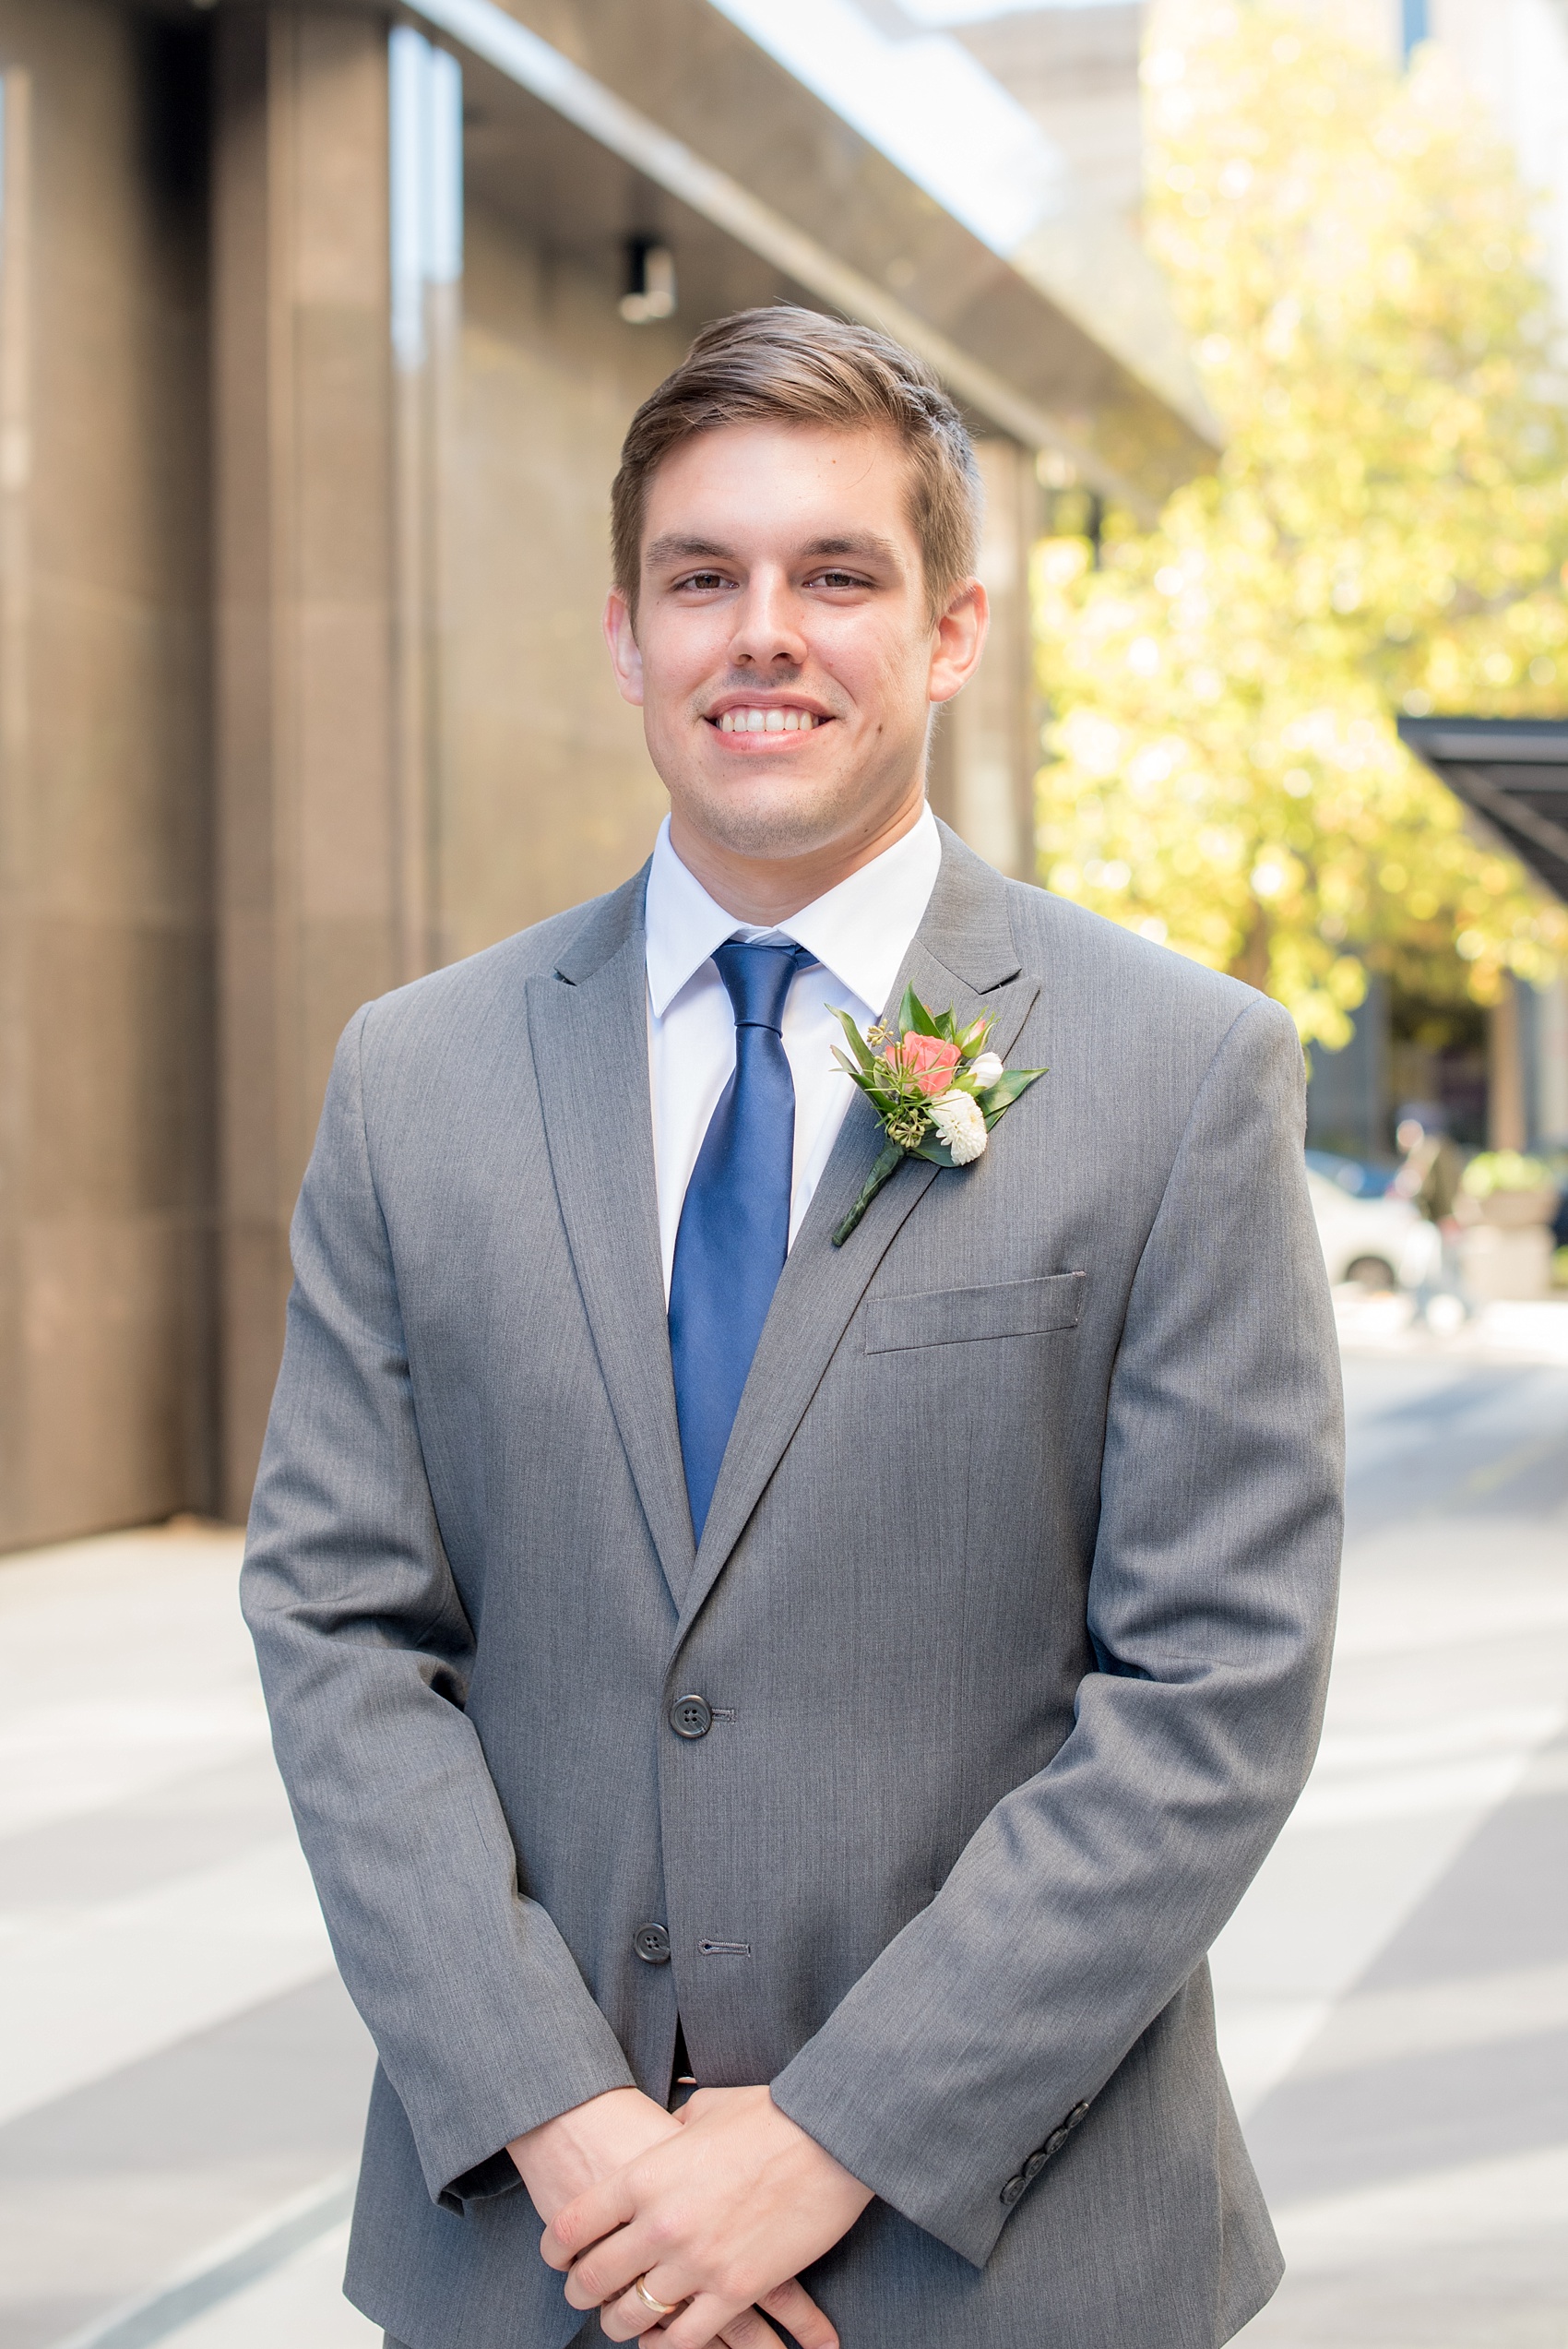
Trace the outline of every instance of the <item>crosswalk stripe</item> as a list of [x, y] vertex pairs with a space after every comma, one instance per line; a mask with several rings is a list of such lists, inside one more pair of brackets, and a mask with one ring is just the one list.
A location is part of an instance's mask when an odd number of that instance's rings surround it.
[[59, 2344], [57, 2349], [149, 2349], [198, 2316], [245, 2288], [344, 2221], [351, 2206], [356, 2171], [350, 2168], [339, 2171], [215, 2248], [155, 2293], [95, 2322]]

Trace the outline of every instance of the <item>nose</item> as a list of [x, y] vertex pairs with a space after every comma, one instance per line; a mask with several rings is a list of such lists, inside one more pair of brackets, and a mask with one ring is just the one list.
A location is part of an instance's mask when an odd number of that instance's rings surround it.
[[732, 665], [769, 672], [803, 665], [808, 649], [802, 628], [798, 603], [787, 578], [780, 572], [760, 570], [751, 575], [737, 612], [729, 652]]

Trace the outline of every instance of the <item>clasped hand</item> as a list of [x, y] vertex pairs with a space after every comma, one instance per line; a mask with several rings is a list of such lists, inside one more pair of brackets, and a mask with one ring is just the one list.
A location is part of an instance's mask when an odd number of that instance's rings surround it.
[[[697, 2092], [670, 2125], [624, 2162], [554, 2208], [540, 2248], [548, 2264], [566, 2272], [565, 2295], [575, 2308], [600, 2311], [601, 2329], [611, 2340], [656, 2343], [663, 2349], [703, 2349], [719, 2340], [736, 2349], [755, 2349], [777, 2339], [757, 2311], [775, 2317], [804, 2349], [837, 2349], [837, 2331], [795, 2278], [844, 2235], [872, 2200], [871, 2192], [775, 2105], [766, 2086]], [[633, 2287], [640, 2277], [653, 2300], [676, 2305], [676, 2314], [657, 2323]]]

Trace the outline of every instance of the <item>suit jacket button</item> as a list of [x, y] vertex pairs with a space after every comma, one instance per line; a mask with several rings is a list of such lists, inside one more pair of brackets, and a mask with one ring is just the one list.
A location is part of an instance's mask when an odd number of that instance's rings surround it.
[[1049, 2152], [1053, 2149], [1049, 2147], [1036, 2152], [1029, 2156], [1024, 2167], [1023, 2176], [1026, 2184], [1032, 2182], [1045, 2165]]
[[1079, 2102], [1071, 2111], [1067, 2116], [1066, 2127], [1075, 2127], [1088, 2114], [1090, 2107], [1088, 2102]]
[[1070, 2132], [1064, 2126], [1052, 2132], [1043, 2147], [1039, 2157], [1042, 2161], [1054, 2155], [1067, 2140]]
[[670, 1724], [676, 1735], [685, 1740], [695, 1740], [706, 1736], [712, 1725], [713, 1716], [711, 1708], [701, 1695], [688, 1694], [676, 1699], [669, 1709]]
[[663, 1965], [671, 1962], [671, 1948], [668, 1929], [661, 1923], [649, 1923], [639, 1926], [634, 1934], [632, 1945], [636, 1957], [649, 1965]]
[[1021, 2175], [1014, 2176], [1008, 2180], [1001, 2190], [1000, 2198], [1004, 2204], [1010, 2207], [1016, 2204], [1025, 2191], [1026, 2180]]

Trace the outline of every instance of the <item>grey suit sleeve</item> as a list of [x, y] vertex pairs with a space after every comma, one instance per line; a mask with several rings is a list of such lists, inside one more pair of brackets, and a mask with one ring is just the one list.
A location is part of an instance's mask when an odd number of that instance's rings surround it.
[[506, 2184], [512, 2165], [492, 2159], [514, 2136], [632, 2077], [622, 2051], [549, 1915], [518, 1892], [514, 1847], [479, 1741], [462, 1708], [474, 1642], [437, 1531], [415, 1419], [390, 1248], [374, 1188], [362, 1100], [362, 1010], [341, 1042], [291, 1234], [295, 1271], [285, 1350], [252, 1511], [242, 1595], [263, 1675], [279, 1760], [343, 1976], [409, 2117], [430, 2192], [452, 2206]]
[[1003, 1799], [972, 1839], [936, 1899], [892, 1942], [774, 2083], [775, 2100], [867, 2186], [976, 2265], [985, 2262], [1028, 2176], [1192, 1973], [1239, 1900], [1294, 1804], [1316, 1749], [1330, 1650], [1341, 1532], [1342, 1401], [1330, 1299], [1303, 1179], [1301, 1054], [1287, 1014], [1260, 997], [1233, 1021], [1198, 1091], [1134, 1278], [1111, 1391], [1087, 1620], [1099, 1668], [1080, 1684], [1073, 1730], [1048, 1768]]

